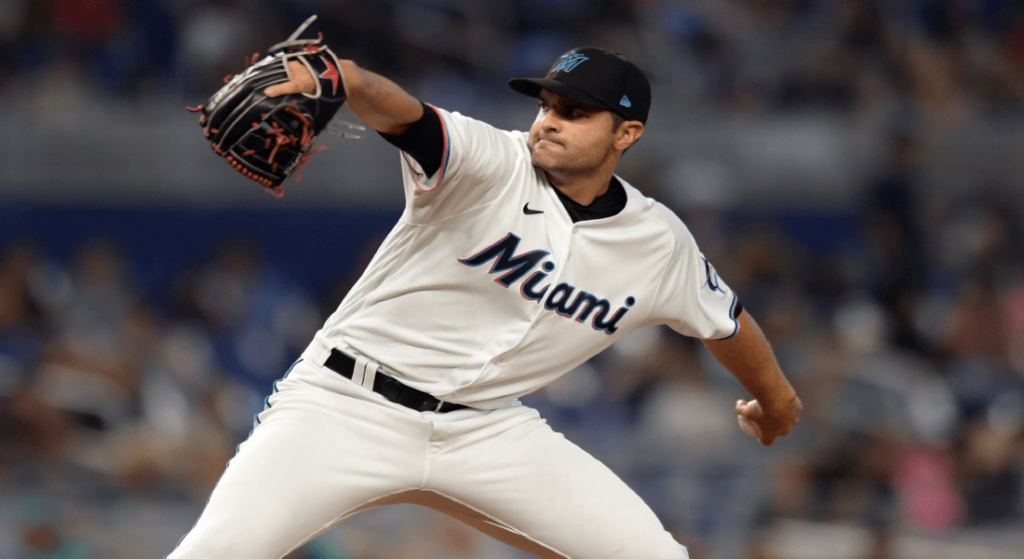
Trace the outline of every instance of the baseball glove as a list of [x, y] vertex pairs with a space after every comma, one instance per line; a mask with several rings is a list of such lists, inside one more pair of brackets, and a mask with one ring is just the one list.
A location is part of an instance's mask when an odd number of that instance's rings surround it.
[[[315, 15], [308, 19], [286, 40], [271, 47], [267, 55], [260, 61], [258, 53], [247, 59], [248, 66], [242, 73], [224, 78], [226, 84], [211, 97], [206, 104], [188, 110], [200, 113], [199, 122], [214, 151], [243, 175], [263, 186], [277, 198], [283, 195], [282, 183], [295, 171], [299, 171], [312, 154], [325, 148], [312, 149], [314, 138], [326, 128], [347, 97], [338, 58], [322, 41], [322, 34], [315, 39], [298, 39], [315, 19]], [[269, 98], [263, 93], [267, 87], [290, 80], [288, 61], [300, 61], [316, 79], [316, 92], [311, 94], [296, 94]], [[331, 128], [329, 132], [352, 139], [359, 137]], [[349, 128], [362, 128], [340, 121], [333, 121]]]

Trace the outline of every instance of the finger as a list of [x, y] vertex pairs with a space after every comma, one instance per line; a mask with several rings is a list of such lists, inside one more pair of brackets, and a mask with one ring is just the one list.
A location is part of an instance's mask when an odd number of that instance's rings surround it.
[[292, 81], [290, 81], [283, 83], [274, 85], [269, 87], [264, 90], [265, 95], [272, 98], [281, 96], [300, 93], [302, 90], [301, 86], [296, 82]]
[[748, 402], [743, 402], [741, 399], [737, 404], [737, 413], [751, 420], [758, 421], [764, 417], [764, 412], [757, 400], [752, 400]]
[[762, 433], [760, 427], [755, 423], [742, 415], [737, 415], [737, 421], [742, 431], [748, 435], [757, 439], [760, 441]]

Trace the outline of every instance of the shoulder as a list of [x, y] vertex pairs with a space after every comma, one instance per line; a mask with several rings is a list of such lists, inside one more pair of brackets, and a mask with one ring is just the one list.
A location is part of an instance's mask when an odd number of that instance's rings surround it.
[[676, 213], [660, 202], [644, 194], [627, 182], [620, 178], [627, 195], [627, 212], [646, 226], [656, 229], [662, 234], [676, 241], [692, 241], [692, 235], [683, 221]]
[[469, 134], [479, 133], [477, 134], [490, 133], [506, 137], [510, 140], [520, 143], [525, 147], [528, 139], [528, 132], [518, 131], [511, 131], [502, 129], [483, 121], [456, 111], [451, 111], [428, 104], [426, 106], [436, 112], [440, 118], [443, 126], [447, 129], [460, 130], [464, 131]]
[[472, 161], [483, 170], [508, 172], [508, 163], [529, 165], [531, 161], [527, 145], [528, 133], [504, 130], [485, 122], [458, 112], [442, 109], [428, 105], [440, 118], [444, 135], [445, 149], [450, 151], [456, 160], [465, 162]]

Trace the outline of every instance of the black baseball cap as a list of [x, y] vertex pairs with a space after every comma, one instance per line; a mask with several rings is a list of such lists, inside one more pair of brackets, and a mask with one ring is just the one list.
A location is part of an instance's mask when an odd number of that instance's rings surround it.
[[584, 47], [570, 50], [559, 57], [544, 78], [518, 78], [510, 80], [509, 85], [514, 91], [537, 98], [543, 88], [583, 104], [610, 110], [629, 120], [636, 120], [646, 124], [651, 101], [651, 92], [649, 80], [637, 66], [620, 55], [600, 48]]

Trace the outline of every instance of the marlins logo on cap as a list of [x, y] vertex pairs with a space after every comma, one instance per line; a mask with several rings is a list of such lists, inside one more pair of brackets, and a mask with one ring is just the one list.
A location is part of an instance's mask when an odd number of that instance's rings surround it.
[[600, 48], [583, 47], [570, 50], [559, 57], [544, 78], [517, 78], [509, 82], [510, 87], [517, 92], [534, 97], [538, 97], [542, 89], [547, 89], [568, 98], [586, 105], [610, 110], [628, 120], [635, 120], [646, 123], [651, 101], [650, 82], [637, 66], [620, 55]]
[[589, 59], [586, 55], [577, 53], [574, 48], [574, 50], [562, 55], [556, 62], [549, 72], [550, 73], [561, 72], [570, 72], [580, 64]]

